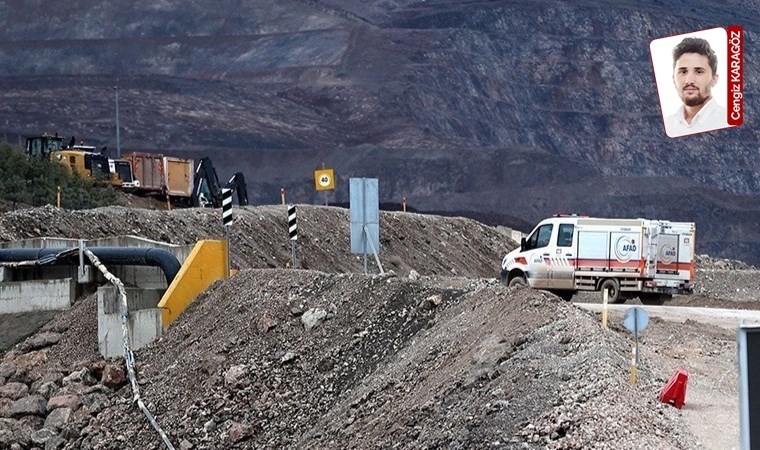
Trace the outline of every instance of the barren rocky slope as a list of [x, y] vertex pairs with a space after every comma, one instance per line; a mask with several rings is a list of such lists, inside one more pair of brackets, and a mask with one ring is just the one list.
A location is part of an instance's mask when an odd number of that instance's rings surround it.
[[697, 221], [704, 248], [714, 255], [760, 262], [760, 240], [755, 229], [760, 217], [758, 130], [751, 113], [742, 127], [678, 139], [665, 136], [649, 50], [651, 40], [734, 23], [747, 29], [745, 97], [747, 111], [759, 110], [754, 89], [758, 82], [752, 34], [758, 27], [757, 3], [737, 0], [681, 2], [600, 0], [564, 1], [261, 0], [253, 4], [232, 0], [181, 2], [136, 1], [125, 5], [88, 0], [71, 0], [63, 10], [20, 0], [0, 1], [0, 132], [12, 142], [44, 132], [74, 135], [94, 145], [115, 148], [114, 85], [120, 88], [121, 149], [197, 158], [211, 155], [223, 178], [242, 170], [249, 183], [251, 200], [257, 204], [276, 202], [282, 186], [296, 203], [320, 201], [310, 182], [313, 170], [324, 163], [336, 170], [335, 202], [348, 202], [348, 178], [365, 175], [381, 179], [381, 200], [400, 203], [404, 196], [418, 209], [518, 215], [531, 223], [559, 211], [599, 215]]
[[[283, 206], [236, 208], [234, 260], [244, 271], [204, 292], [161, 339], [136, 353], [143, 396], [177, 448], [435, 448], [700, 448], [678, 410], [658, 403], [654, 397], [673, 367], [654, 358], [643, 362], [636, 387], [628, 386], [629, 343], [622, 330], [602, 331], [595, 316], [544, 292], [507, 288], [496, 283], [500, 256], [514, 244], [495, 229], [464, 219], [387, 212], [381, 215], [383, 263], [397, 274], [364, 277], [360, 260], [348, 254], [348, 219], [346, 209], [299, 206], [299, 252], [309, 270], [283, 269], [289, 254]], [[90, 295], [51, 321], [37, 334], [3, 355], [0, 365], [0, 448], [161, 448], [158, 437], [132, 403], [119, 360], [106, 364], [97, 354], [95, 298]], [[0, 219], [0, 236], [5, 239], [58, 234], [95, 237], [129, 233], [183, 244], [220, 230], [217, 212], [202, 210], [164, 212], [112, 208], [75, 212], [41, 208], [4, 214]], [[699, 262], [713, 269], [733, 263], [702, 258]]]
[[[500, 259], [508, 249], [514, 248], [515, 242], [493, 228], [465, 218], [447, 218], [414, 214], [382, 212], [380, 226], [381, 255], [384, 269], [407, 275], [411, 269], [430, 275], [497, 276]], [[185, 209], [161, 211], [113, 207], [79, 211], [62, 210], [50, 206], [7, 213], [0, 217], [0, 241], [45, 236], [73, 237], [86, 239], [120, 235], [135, 235], [175, 244], [189, 244], [201, 239], [224, 238], [220, 212], [213, 210]], [[297, 205], [298, 234], [297, 249], [298, 267], [336, 272], [358, 272], [363, 270], [363, 258], [350, 254], [350, 238], [348, 209]], [[292, 258], [287, 226], [287, 211], [284, 205], [235, 208], [231, 240], [231, 258], [233, 266], [239, 268], [284, 268]], [[370, 257], [371, 270], [378, 273], [374, 258]]]

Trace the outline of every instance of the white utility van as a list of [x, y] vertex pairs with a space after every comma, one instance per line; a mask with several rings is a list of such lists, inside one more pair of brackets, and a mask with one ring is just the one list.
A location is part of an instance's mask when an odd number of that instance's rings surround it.
[[548, 290], [569, 301], [577, 291], [609, 291], [609, 300], [620, 304], [630, 298], [639, 297], [645, 304], [661, 304], [672, 298], [673, 294], [691, 294], [695, 275], [695, 223], [640, 219], [610, 219], [573, 216], [553, 216], [541, 221], [527, 238], [522, 239], [520, 247], [507, 254], [502, 261], [501, 280], [507, 285], [526, 284], [533, 288]]

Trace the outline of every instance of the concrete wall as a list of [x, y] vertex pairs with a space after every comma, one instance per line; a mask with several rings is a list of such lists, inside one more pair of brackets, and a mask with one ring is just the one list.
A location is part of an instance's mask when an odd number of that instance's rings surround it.
[[6, 314], [22, 312], [58, 310], [69, 309], [77, 294], [77, 285], [75, 279], [67, 278], [58, 280], [45, 280], [14, 282], [5, 282], [0, 284], [0, 314]]
[[514, 230], [508, 227], [501, 226], [497, 226], [496, 229], [500, 232], [506, 235], [513, 240], [519, 244], [522, 237], [526, 237], [526, 234], [518, 230]]
[[[129, 336], [131, 349], [136, 350], [148, 344], [161, 335], [162, 331], [162, 311], [156, 307], [163, 293], [163, 289], [150, 289], [126, 288], [128, 310]], [[98, 288], [98, 347], [101, 354], [105, 357], [114, 357], [123, 355], [123, 337], [119, 307], [119, 299], [116, 288], [111, 285]]]
[[5, 242], [0, 243], [0, 248], [68, 248], [77, 247], [79, 239], [48, 237], [43, 237], [41, 238], [32, 238], [19, 241]]
[[127, 286], [132, 287], [138, 287], [148, 289], [161, 289], [165, 290], [168, 286], [166, 279], [162, 270], [158, 267], [142, 266], [112, 266], [107, 268]]

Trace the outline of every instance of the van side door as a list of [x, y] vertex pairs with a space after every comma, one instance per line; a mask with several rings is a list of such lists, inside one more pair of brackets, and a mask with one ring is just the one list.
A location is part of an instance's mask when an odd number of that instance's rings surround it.
[[554, 224], [544, 224], [537, 228], [526, 241], [526, 244], [523, 253], [526, 257], [528, 270], [527, 276], [529, 285], [534, 288], [548, 288], [550, 283], [548, 259], [549, 251]]
[[556, 244], [550, 258], [550, 269], [551, 287], [555, 289], [572, 290], [575, 288], [574, 278], [576, 253], [575, 236], [575, 226], [571, 223], [563, 223], [558, 225], [558, 230], [556, 240]]

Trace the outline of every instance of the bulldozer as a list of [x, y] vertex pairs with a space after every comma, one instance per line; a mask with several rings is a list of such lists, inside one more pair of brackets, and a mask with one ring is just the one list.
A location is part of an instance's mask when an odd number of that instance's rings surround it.
[[28, 156], [42, 159], [49, 158], [69, 168], [73, 172], [86, 179], [97, 181], [105, 181], [116, 187], [124, 189], [133, 189], [139, 186], [139, 181], [134, 178], [131, 165], [128, 161], [121, 159], [110, 159], [105, 154], [106, 149], [104, 146], [99, 153], [94, 146], [87, 146], [82, 143], [78, 144], [73, 136], [67, 146], [64, 143], [64, 139], [56, 134], [52, 136], [46, 134], [27, 138], [25, 150]]

